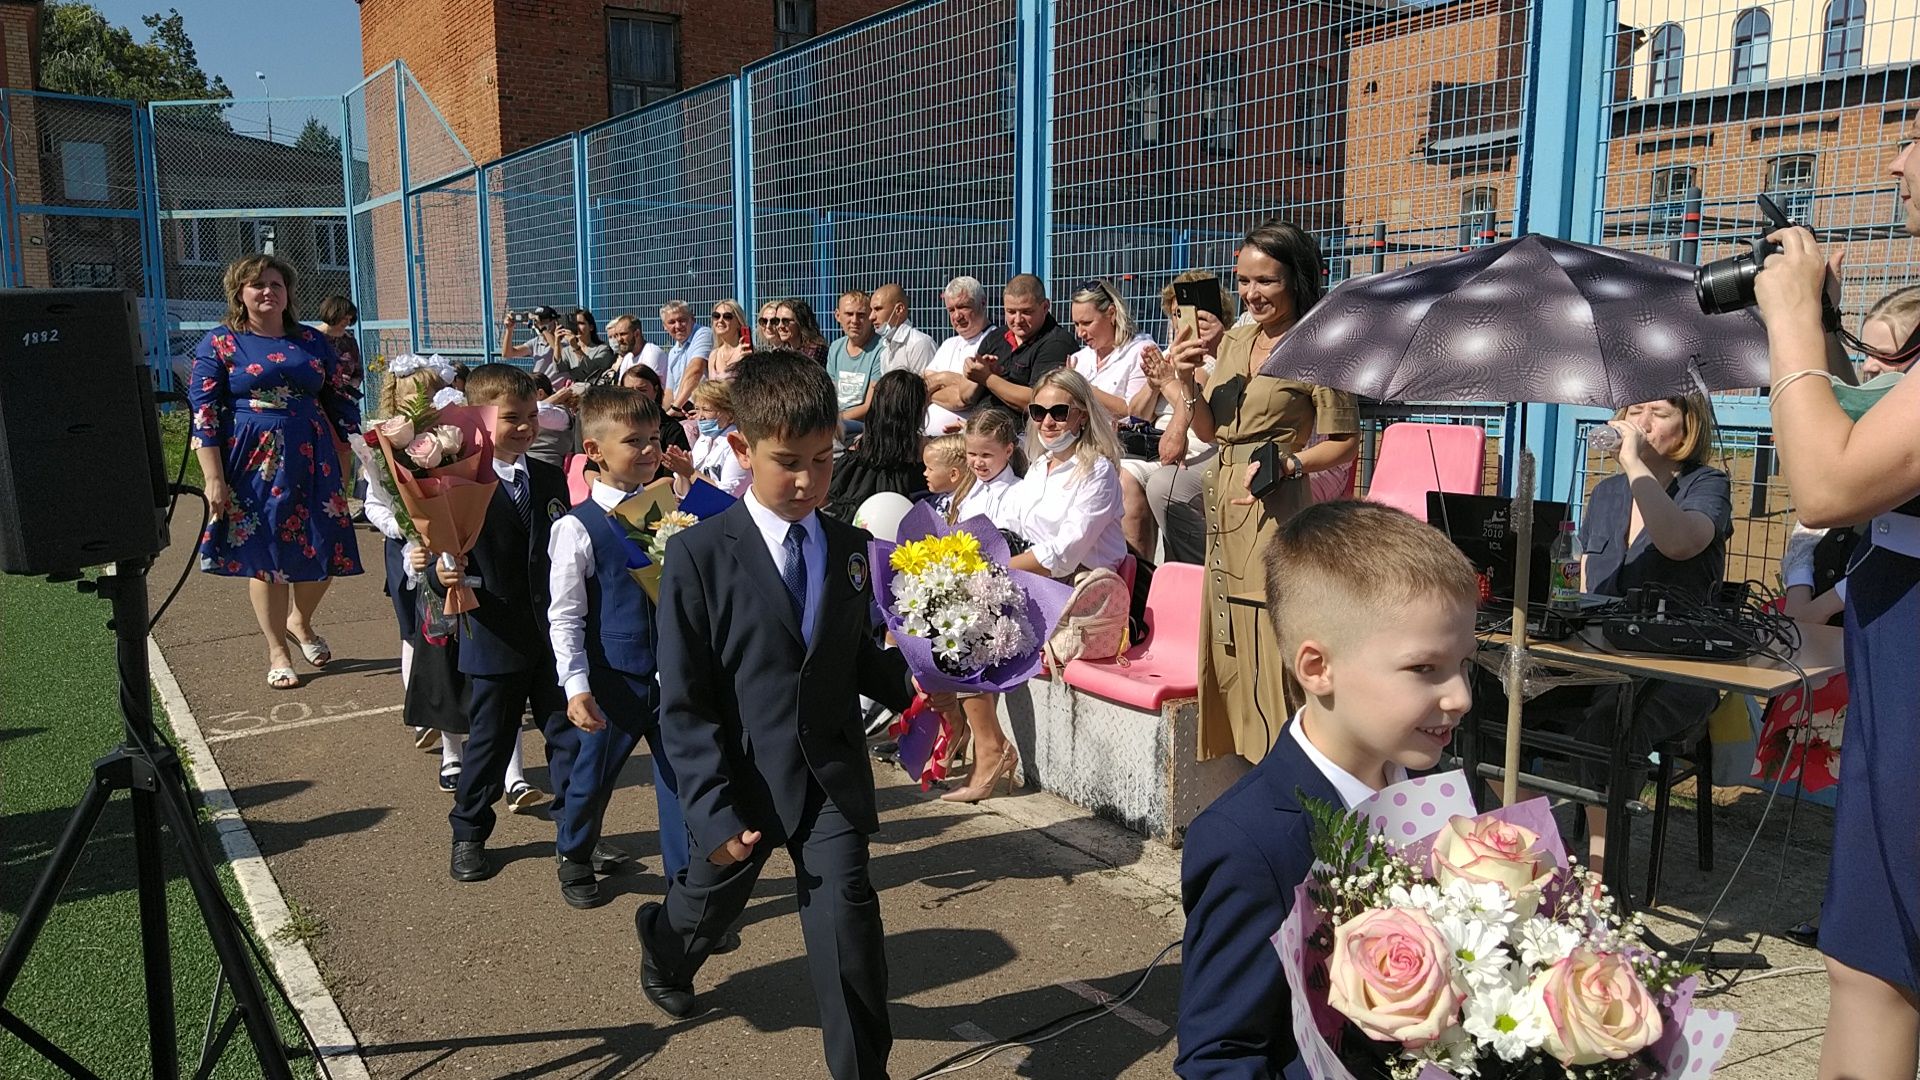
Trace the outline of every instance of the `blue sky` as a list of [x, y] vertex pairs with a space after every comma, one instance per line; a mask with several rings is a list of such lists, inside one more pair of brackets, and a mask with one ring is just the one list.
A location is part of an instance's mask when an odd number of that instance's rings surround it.
[[[139, 41], [149, 33], [140, 22], [141, 16], [174, 8], [181, 12], [203, 69], [224, 79], [237, 98], [340, 95], [362, 79], [358, 5], [351, 0], [301, 0], [297, 3], [253, 0], [90, 0], [111, 22], [128, 28]], [[272, 112], [276, 137], [297, 129], [307, 115], [316, 115], [333, 130], [339, 130], [339, 106], [305, 104], [279, 107]], [[266, 91], [254, 72], [267, 72]], [[240, 127], [255, 126], [236, 114]]]

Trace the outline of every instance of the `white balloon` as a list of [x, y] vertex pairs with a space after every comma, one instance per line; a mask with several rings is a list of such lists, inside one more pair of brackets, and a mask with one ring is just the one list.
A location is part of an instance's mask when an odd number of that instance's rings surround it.
[[881, 492], [870, 497], [861, 504], [854, 515], [853, 524], [868, 531], [877, 539], [892, 542], [897, 541], [897, 532], [900, 521], [914, 505], [907, 497], [895, 492]]

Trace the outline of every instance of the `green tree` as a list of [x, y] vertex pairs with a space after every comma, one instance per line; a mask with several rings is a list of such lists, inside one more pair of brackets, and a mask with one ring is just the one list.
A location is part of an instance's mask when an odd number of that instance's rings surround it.
[[295, 148], [312, 153], [329, 155], [337, 159], [342, 152], [341, 139], [331, 132], [329, 128], [315, 117], [310, 116], [293, 144]]
[[146, 41], [137, 41], [129, 29], [111, 24], [95, 6], [78, 0], [50, 0], [43, 9], [41, 88], [54, 91], [134, 100], [142, 104], [154, 101], [233, 97], [230, 89], [219, 76], [209, 76], [198, 64], [196, 50], [177, 9], [142, 16], [142, 23], [149, 32]]

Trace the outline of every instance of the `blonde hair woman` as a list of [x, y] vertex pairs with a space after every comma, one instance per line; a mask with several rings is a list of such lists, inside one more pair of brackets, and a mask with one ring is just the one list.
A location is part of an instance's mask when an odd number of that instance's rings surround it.
[[1064, 579], [1091, 568], [1117, 569], [1127, 554], [1121, 525], [1123, 509], [1118, 470], [1120, 455], [1113, 417], [1096, 399], [1087, 379], [1068, 368], [1049, 370], [1033, 387], [1033, 400], [1028, 407], [1027, 454], [1032, 463], [1023, 479], [1005, 494], [998, 523], [1026, 540], [1031, 547], [1012, 558], [1012, 567]]
[[715, 343], [714, 349], [708, 358], [707, 375], [709, 379], [728, 380], [733, 376], [735, 365], [752, 351], [753, 346], [744, 310], [736, 300], [728, 298], [714, 304], [709, 317]]
[[301, 684], [287, 649], [290, 637], [315, 669], [331, 661], [329, 644], [312, 629], [312, 618], [332, 578], [362, 572], [335, 442], [354, 438], [361, 420], [356, 398], [334, 350], [322, 334], [297, 322], [293, 268], [271, 255], [255, 254], [236, 259], [223, 276], [229, 310], [223, 326], [208, 333], [196, 347], [188, 381], [194, 440], [212, 516], [199, 545], [199, 567], [204, 573], [249, 578], [249, 595], [268, 650], [268, 685], [288, 690]]

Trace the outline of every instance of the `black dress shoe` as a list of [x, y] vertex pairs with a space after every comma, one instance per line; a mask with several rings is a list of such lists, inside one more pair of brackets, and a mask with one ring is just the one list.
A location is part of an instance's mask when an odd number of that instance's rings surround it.
[[652, 948], [648, 938], [649, 928], [662, 911], [661, 905], [655, 901], [641, 905], [636, 914], [636, 931], [641, 949], [641, 970], [640, 985], [644, 996], [657, 1007], [674, 1019], [684, 1019], [695, 1012], [696, 1000], [691, 981], [669, 978], [655, 966]]
[[730, 953], [737, 950], [741, 945], [741, 938], [735, 930], [727, 930], [717, 940], [711, 951], [713, 955]]
[[595, 844], [590, 856], [592, 869], [599, 874], [609, 874], [622, 872], [630, 867], [638, 869], [641, 864], [639, 859], [624, 850], [609, 843], [603, 841]]
[[878, 761], [889, 763], [896, 762], [898, 757], [898, 742], [890, 740], [870, 746], [870, 753]]
[[465, 882], [475, 882], [485, 880], [493, 875], [493, 868], [488, 860], [483, 842], [467, 841], [454, 841], [452, 847], [451, 868], [450, 873], [454, 880]]
[[598, 907], [604, 900], [597, 879], [590, 864], [569, 860], [563, 856], [558, 859], [557, 874], [562, 898], [569, 906], [583, 910]]

